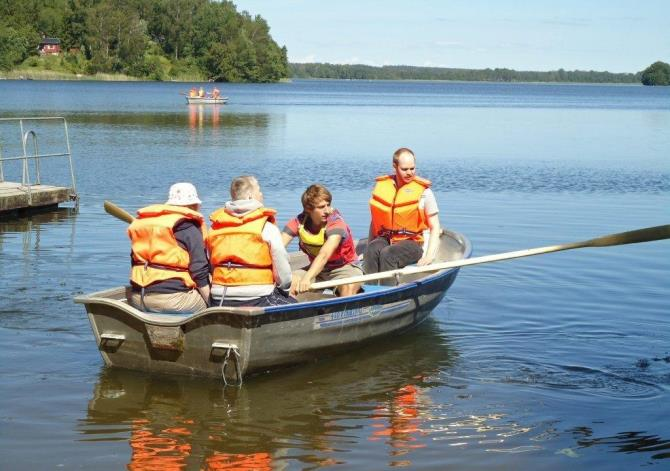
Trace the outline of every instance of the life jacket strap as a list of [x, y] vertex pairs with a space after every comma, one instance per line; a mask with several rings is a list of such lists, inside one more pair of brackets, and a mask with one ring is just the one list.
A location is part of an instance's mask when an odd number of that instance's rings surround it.
[[188, 268], [173, 267], [160, 264], [151, 263], [147, 261], [143, 262], [141, 261], [133, 260], [132, 263], [133, 266], [142, 266], [146, 269], [150, 267], [156, 269], [167, 270], [171, 271], [184, 272], [188, 272]]
[[228, 262], [224, 262], [226, 263], [221, 263], [214, 265], [214, 268], [225, 268], [230, 269], [234, 268], [247, 269], [268, 269], [272, 266], [258, 265], [250, 265]]
[[394, 236], [398, 235], [403, 236], [415, 236], [420, 234], [420, 232], [409, 231], [409, 230], [403, 228], [396, 230], [389, 229], [382, 227], [382, 229], [378, 231], [378, 236], [390, 239]]

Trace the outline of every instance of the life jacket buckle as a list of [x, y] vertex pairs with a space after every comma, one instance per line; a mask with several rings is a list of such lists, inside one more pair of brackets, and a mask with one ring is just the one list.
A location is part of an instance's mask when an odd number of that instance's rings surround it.
[[378, 233], [378, 237], [383, 237], [389, 240], [394, 236], [398, 235], [403, 236], [414, 236], [418, 234], [418, 232], [413, 232], [403, 228], [397, 230], [387, 229], [383, 227]]

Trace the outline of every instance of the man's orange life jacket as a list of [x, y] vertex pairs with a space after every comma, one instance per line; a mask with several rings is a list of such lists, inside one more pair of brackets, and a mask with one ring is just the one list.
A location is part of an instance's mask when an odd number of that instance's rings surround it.
[[210, 261], [212, 269], [212, 284], [228, 286], [274, 284], [271, 252], [269, 244], [262, 239], [262, 231], [266, 222], [274, 223], [276, 211], [268, 208], [260, 208], [250, 212], [241, 217], [232, 214], [222, 208], [214, 212], [210, 217], [212, 228], [207, 238], [207, 244], [210, 254]]
[[408, 183], [396, 189], [395, 177], [386, 175], [377, 178], [369, 204], [371, 212], [373, 235], [387, 237], [392, 244], [404, 240], [413, 240], [419, 243], [423, 243], [423, 233], [428, 227], [424, 211], [419, 209], [420, 198], [425, 189], [430, 187], [431, 181], [416, 176]]
[[130, 277], [131, 282], [141, 287], [146, 287], [154, 283], [171, 279], [180, 279], [187, 288], [194, 288], [196, 284], [190, 275], [189, 270], [190, 254], [179, 245], [174, 235], [174, 229], [177, 225], [185, 220], [191, 220], [197, 223], [203, 232], [204, 239], [206, 230], [204, 218], [201, 214], [186, 207], [160, 204], [148, 206], [137, 211], [138, 217], [128, 226], [128, 232], [131, 242], [131, 257], [132, 265]]

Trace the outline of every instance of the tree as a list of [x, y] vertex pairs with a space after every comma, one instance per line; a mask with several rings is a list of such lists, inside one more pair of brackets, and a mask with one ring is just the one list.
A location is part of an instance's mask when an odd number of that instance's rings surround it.
[[39, 37], [36, 32], [30, 28], [15, 28], [4, 25], [0, 23], [0, 69], [5, 70], [9, 70], [26, 59], [32, 50], [31, 46], [37, 42]]
[[641, 79], [642, 84], [650, 86], [658, 85], [665, 86], [670, 85], [670, 64], [658, 61], [648, 67], [642, 72]]
[[89, 7], [87, 0], [69, 0], [68, 7], [68, 11], [64, 20], [65, 24], [65, 31], [62, 39], [65, 46], [69, 48], [83, 49], [86, 53], [90, 53], [87, 47], [86, 39], [87, 31], [86, 23], [87, 19], [87, 11]]
[[161, 0], [160, 2], [156, 2], [149, 27], [151, 33], [162, 47], [165, 52], [173, 56], [176, 61], [185, 56], [184, 52], [188, 50], [193, 41], [194, 31], [194, 17], [200, 8], [202, 10], [202, 2], [195, 2], [192, 0]]
[[92, 74], [98, 72], [119, 72], [158, 80], [173, 79], [173, 72], [186, 78], [203, 77], [216, 80], [250, 82], [270, 82], [280, 80], [288, 75], [287, 48], [280, 48], [270, 35], [268, 23], [260, 16], [252, 17], [246, 12], [239, 13], [231, 0], [0, 0], [0, 68], [11, 70], [35, 55], [41, 36], [59, 37], [69, 69]]

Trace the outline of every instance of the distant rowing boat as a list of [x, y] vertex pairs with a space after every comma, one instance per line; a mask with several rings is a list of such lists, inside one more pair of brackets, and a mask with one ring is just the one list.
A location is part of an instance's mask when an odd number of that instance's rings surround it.
[[[349, 350], [354, 346], [375, 338], [399, 333], [422, 322], [440, 302], [456, 277], [458, 267], [398, 276], [394, 286], [365, 285], [364, 292], [348, 297], [337, 297], [324, 291], [299, 294], [299, 303], [272, 307], [211, 307], [197, 314], [179, 315], [147, 313], [134, 308], [126, 302], [125, 286], [76, 297], [75, 301], [85, 305], [102, 357], [108, 366], [162, 373], [223, 377], [224, 382], [241, 383], [243, 376], [287, 365], [312, 361], [325, 354]], [[467, 259], [471, 253], [470, 243], [462, 234], [446, 230], [441, 237], [438, 262]], [[304, 254], [291, 254], [291, 266], [295, 270], [307, 264]], [[360, 253], [365, 249], [366, 241], [362, 240], [356, 249]]]
[[228, 102], [228, 97], [201, 97], [195, 96], [197, 97], [186, 96], [187, 104], [224, 104]]

